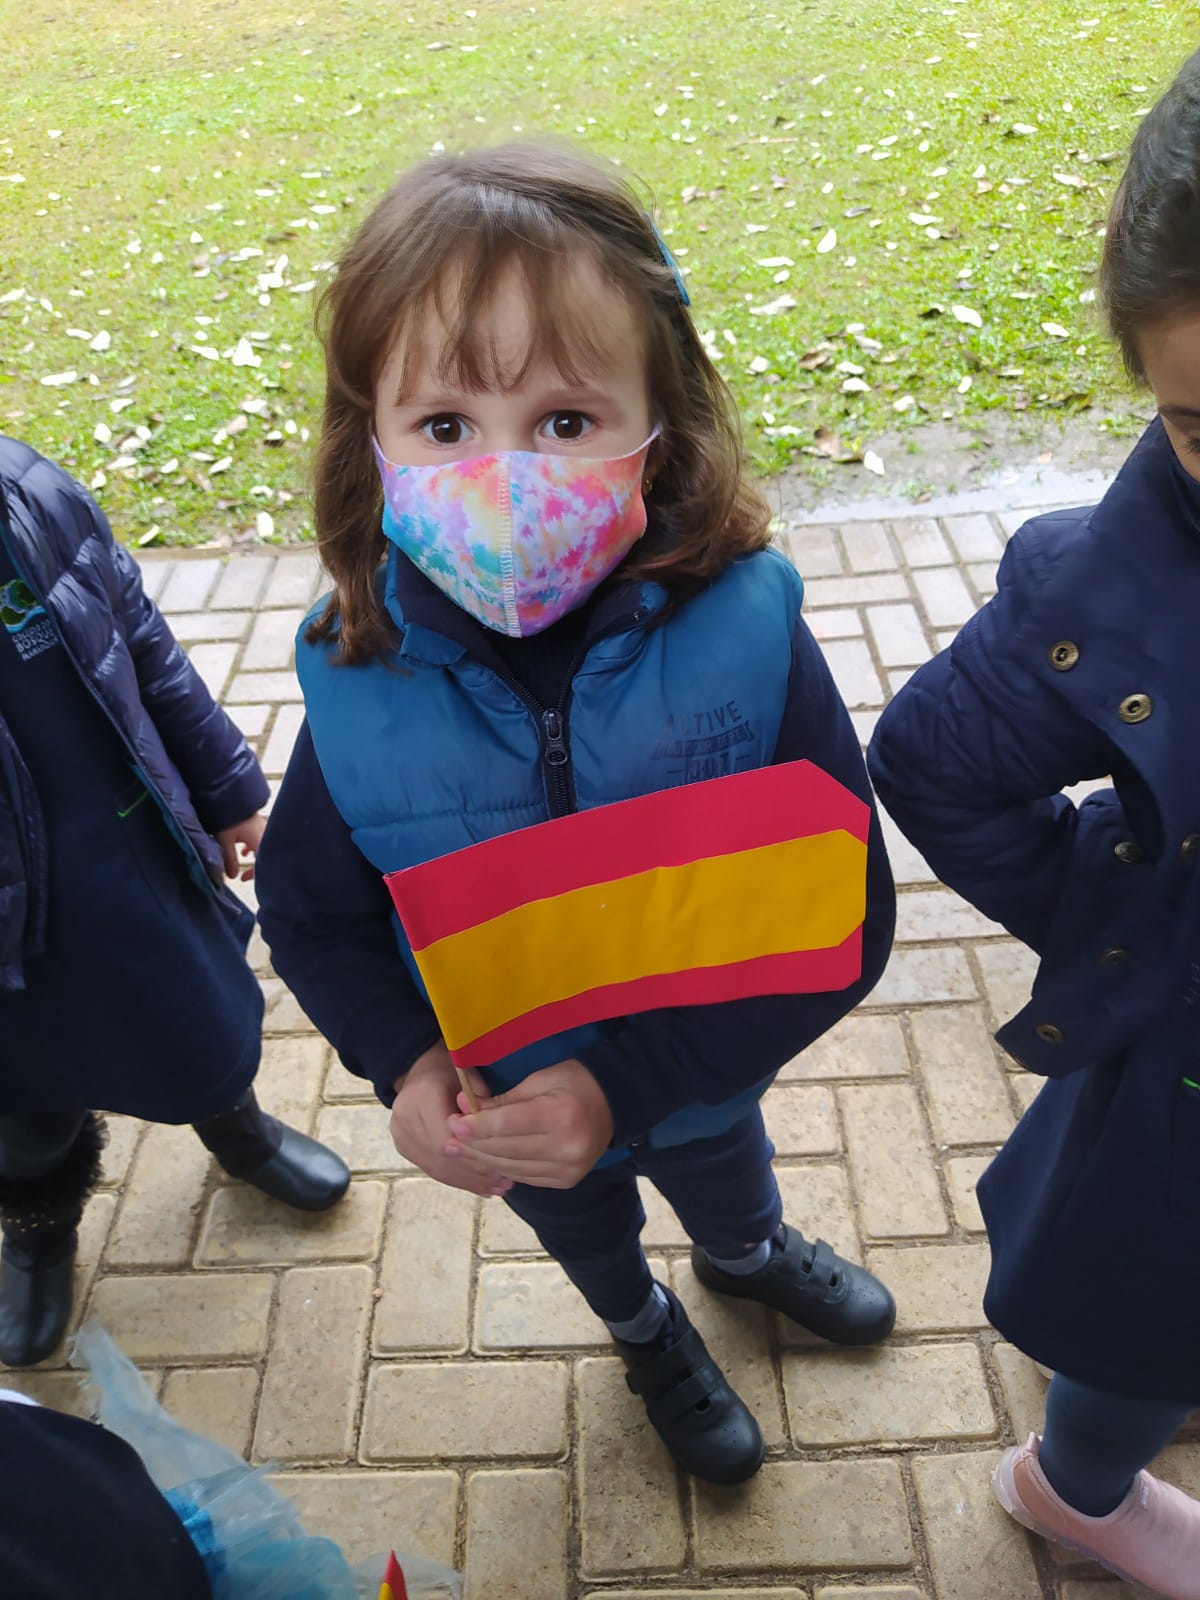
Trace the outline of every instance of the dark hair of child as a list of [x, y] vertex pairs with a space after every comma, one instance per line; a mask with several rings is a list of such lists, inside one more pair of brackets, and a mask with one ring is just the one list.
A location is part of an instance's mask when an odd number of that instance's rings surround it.
[[1168, 90], [1140, 124], [1133, 140], [1129, 162], [1114, 199], [1105, 236], [1100, 278], [1102, 298], [1112, 332], [1119, 343], [1127, 371], [1138, 384], [1146, 382], [1138, 341], [1145, 328], [1189, 306], [1200, 308], [1200, 54], [1198, 50], [1186, 61]]

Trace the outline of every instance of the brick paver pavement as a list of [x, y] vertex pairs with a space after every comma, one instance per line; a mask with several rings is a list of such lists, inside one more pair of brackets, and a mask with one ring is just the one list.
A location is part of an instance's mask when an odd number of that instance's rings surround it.
[[[768, 1463], [748, 1487], [722, 1492], [679, 1479], [626, 1388], [602, 1328], [508, 1210], [431, 1184], [394, 1154], [381, 1107], [335, 1062], [253, 945], [268, 1000], [261, 1092], [265, 1105], [336, 1147], [355, 1171], [347, 1202], [326, 1217], [299, 1217], [224, 1179], [191, 1133], [114, 1118], [104, 1184], [82, 1227], [79, 1296], [153, 1380], [175, 1415], [251, 1456], [293, 1468], [284, 1481], [313, 1529], [337, 1537], [353, 1557], [395, 1544], [466, 1569], [468, 1600], [697, 1600], [1108, 1600], [1137, 1592], [1053, 1555], [1009, 1522], [992, 1503], [987, 1474], [999, 1451], [1039, 1422], [1045, 1384], [1028, 1361], [984, 1325], [980, 1304], [987, 1254], [973, 1188], [980, 1171], [1039, 1086], [995, 1049], [989, 1034], [1020, 1003], [1033, 969], [1030, 954], [946, 890], [889, 827], [900, 898], [898, 941], [890, 969], [866, 1006], [783, 1071], [765, 1102], [789, 1218], [881, 1273], [898, 1294], [899, 1328], [885, 1349], [850, 1354], [819, 1346], [750, 1305], [713, 1298], [692, 1279], [680, 1226], [652, 1193], [646, 1244], [764, 1426]], [[781, 535], [808, 583], [806, 610], [865, 740], [885, 699], [991, 594], [1004, 540], [1022, 515], [970, 514], [793, 527]], [[148, 557], [143, 564], [149, 588], [277, 782], [302, 715], [291, 667], [292, 634], [321, 581], [312, 554], [258, 551], [229, 559]], [[81, 1406], [61, 1357], [14, 1381], [49, 1404]], [[1170, 1449], [1165, 1474], [1200, 1492], [1200, 1441]]]

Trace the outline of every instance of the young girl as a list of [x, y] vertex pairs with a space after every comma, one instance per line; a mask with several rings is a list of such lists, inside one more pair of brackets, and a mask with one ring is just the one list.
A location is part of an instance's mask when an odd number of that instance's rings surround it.
[[[993, 1253], [986, 1312], [1005, 1336], [1052, 1370], [1044, 1435], [1007, 1454], [994, 1479], [1000, 1502], [1024, 1524], [1178, 1600], [1200, 1598], [1200, 1505], [1142, 1471], [1200, 1401], [1200, 1012], [1200, 632], [1200, 53], [1139, 128], [1107, 230], [1101, 279], [1107, 312], [1131, 374], [1151, 388], [1159, 412], [1099, 507], [1038, 517], [1014, 537], [1002, 564], [998, 596], [897, 697], [880, 723], [869, 761], [880, 797], [943, 879], [1041, 954], [1031, 1002], [998, 1036], [1016, 1058], [1049, 1081], [978, 1187]], [[1079, 780], [1111, 775], [1114, 785], [1075, 807], [1059, 791]]]
[[[396, 1147], [434, 1179], [484, 1195], [504, 1195], [610, 1328], [654, 1425], [679, 1464], [710, 1481], [737, 1482], [758, 1470], [764, 1449], [756, 1421], [725, 1382], [673, 1294], [653, 1281], [640, 1245], [639, 1172], [663, 1191], [696, 1244], [695, 1270], [710, 1288], [763, 1301], [839, 1343], [871, 1343], [890, 1332], [895, 1308], [882, 1283], [784, 1224], [758, 1101], [781, 1066], [858, 1002], [876, 982], [889, 950], [894, 905], [888, 866], [872, 815], [863, 979], [844, 993], [784, 996], [646, 1013], [549, 1037], [486, 1070], [484, 1092], [510, 1091], [474, 1116], [457, 1116], [455, 1070], [412, 972], [381, 875], [571, 811], [738, 770], [806, 756], [867, 801], [870, 791], [852, 726], [800, 615], [801, 582], [767, 543], [767, 509], [742, 478], [731, 403], [689, 319], [682, 283], [645, 213], [610, 169], [543, 147], [514, 147], [425, 163], [399, 181], [372, 212], [343, 257], [326, 299], [327, 406], [317, 470], [318, 539], [337, 590], [304, 631], [297, 654], [308, 718], [274, 810], [259, 866], [261, 920], [277, 969], [351, 1070], [371, 1079], [391, 1112]], [[514, 576], [505, 544], [510, 518], [521, 523]]]
[[192, 1122], [226, 1171], [295, 1206], [320, 1210], [341, 1198], [350, 1176], [340, 1158], [260, 1111], [251, 1088], [260, 1054], [261, 993], [243, 955], [252, 915], [223, 885], [223, 872], [237, 876], [239, 849], [252, 855], [262, 834], [266, 783], [244, 740], [207, 691], [143, 589], [138, 569], [80, 485], [24, 444], [0, 437], [0, 1084], [0, 1362], [21, 1367], [43, 1359], [58, 1344], [70, 1316], [77, 1224], [98, 1174], [102, 1130], [94, 1110], [112, 1110], [163, 1122]]

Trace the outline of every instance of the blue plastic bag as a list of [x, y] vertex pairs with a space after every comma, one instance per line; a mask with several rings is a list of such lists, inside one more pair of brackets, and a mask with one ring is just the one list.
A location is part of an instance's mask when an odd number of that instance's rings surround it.
[[[253, 1468], [223, 1446], [185, 1429], [159, 1404], [143, 1377], [97, 1323], [87, 1322], [75, 1341], [72, 1362], [87, 1371], [98, 1420], [138, 1451], [150, 1477], [178, 1514], [204, 1561], [215, 1600], [376, 1600], [386, 1561], [385, 1553], [352, 1567], [334, 1542], [307, 1534], [294, 1507], [267, 1479], [268, 1468]], [[437, 1564], [399, 1555], [411, 1600], [462, 1600], [461, 1575]]]

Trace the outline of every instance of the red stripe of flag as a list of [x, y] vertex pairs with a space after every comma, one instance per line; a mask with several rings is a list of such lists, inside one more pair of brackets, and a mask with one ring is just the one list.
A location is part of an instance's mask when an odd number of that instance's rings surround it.
[[706, 1004], [761, 995], [834, 992], [848, 988], [862, 976], [862, 930], [860, 926], [837, 948], [768, 955], [737, 963], [650, 976], [620, 984], [604, 986], [532, 1010], [454, 1050], [454, 1063], [461, 1068], [487, 1066], [531, 1042], [590, 1022], [662, 1008]]
[[414, 952], [445, 937], [500, 916], [535, 897], [542, 899], [660, 867], [678, 867], [706, 857], [732, 854], [838, 829], [866, 842], [870, 808], [810, 761], [795, 761], [661, 791], [577, 813], [505, 834], [385, 877], [398, 907], [397, 882], [403, 880], [403, 924]]

